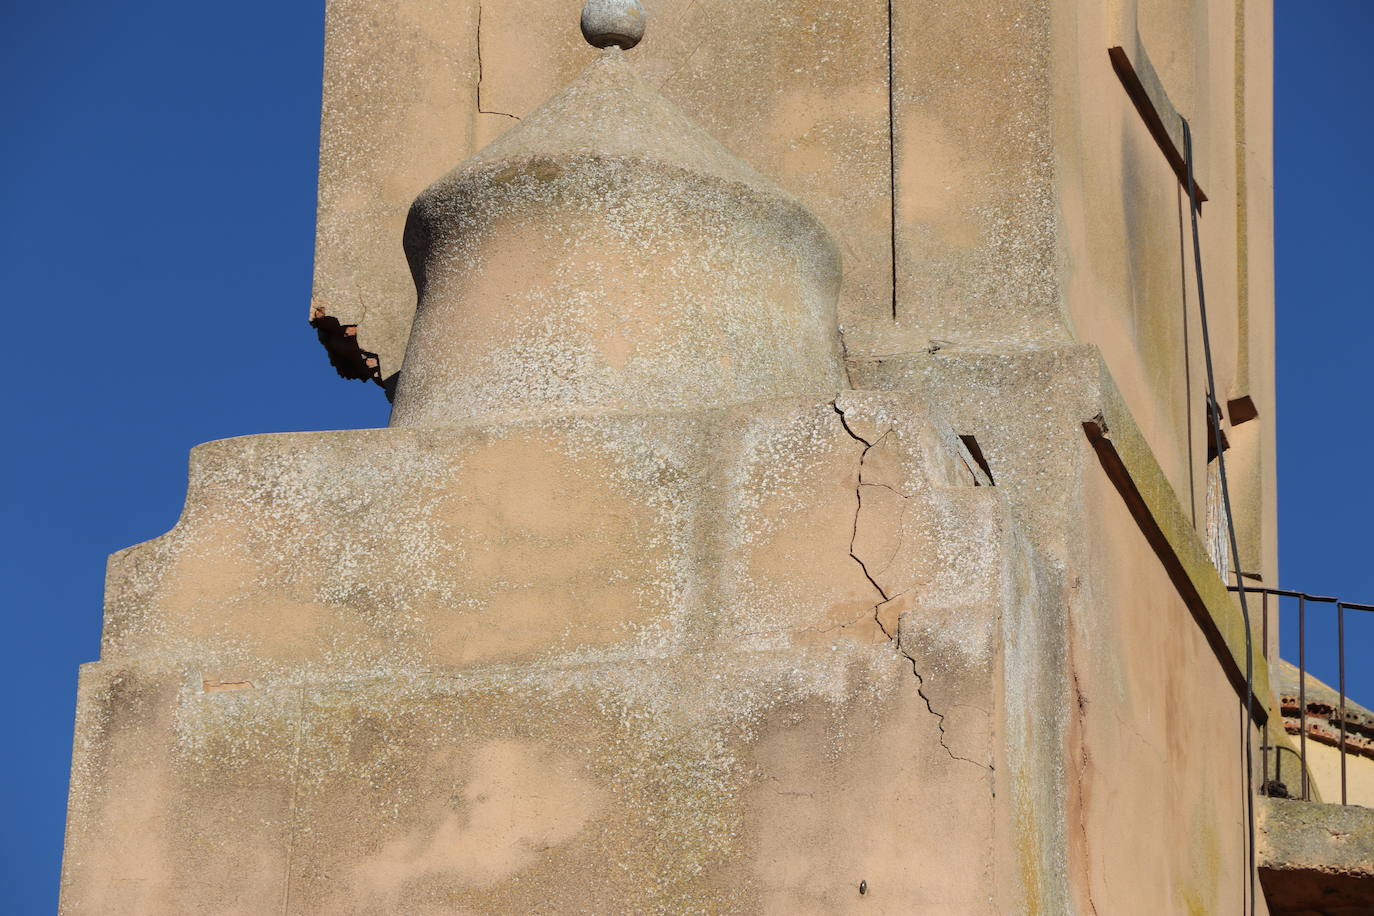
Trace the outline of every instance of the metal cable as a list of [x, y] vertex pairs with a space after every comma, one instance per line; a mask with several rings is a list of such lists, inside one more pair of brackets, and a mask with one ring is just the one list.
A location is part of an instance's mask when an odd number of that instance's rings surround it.
[[1181, 118], [1184, 138], [1196, 280], [1206, 369], [1208, 412], [1217, 454], [1218, 467], [1232, 559], [1245, 630], [1246, 719], [1244, 729], [1246, 804], [1247, 829], [1248, 912], [1253, 915], [1256, 911], [1256, 834], [1254, 800], [1252, 749], [1252, 725], [1254, 721], [1252, 631], [1244, 581], [1240, 573], [1242, 567], [1232, 510], [1225, 461], [1219, 404], [1217, 400], [1204, 289], [1202, 261], [1197, 218], [1199, 205], [1194, 177], [1194, 161], [1191, 128], [1186, 118]]

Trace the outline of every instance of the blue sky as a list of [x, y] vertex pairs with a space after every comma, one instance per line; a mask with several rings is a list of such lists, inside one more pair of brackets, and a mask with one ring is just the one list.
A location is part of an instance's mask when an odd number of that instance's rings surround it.
[[[1278, 1], [1276, 16], [1276, 124], [1278, 407], [1280, 538], [1280, 577], [1285, 587], [1374, 605], [1374, 492], [1363, 472], [1374, 448], [1374, 430], [1370, 424], [1370, 371], [1374, 364], [1374, 296], [1368, 274], [1374, 243], [1374, 186], [1369, 148], [1374, 140], [1374, 79], [1361, 38], [1374, 29], [1374, 4], [1364, 0]], [[1347, 613], [1347, 685], [1356, 698], [1374, 708], [1374, 667], [1367, 662], [1374, 645], [1374, 613]], [[1335, 685], [1334, 616], [1327, 608], [1314, 608], [1309, 615], [1309, 670]], [[1296, 628], [1289, 618], [1282, 630], [1285, 657], [1296, 660]]]
[[[0, 769], [4, 816], [0, 908], [8, 914], [51, 913], [55, 906], [78, 664], [98, 657], [104, 557], [169, 529], [182, 506], [188, 449], [201, 441], [248, 433], [385, 425], [386, 404], [374, 387], [335, 379], [304, 321], [309, 296], [321, 59], [322, 2], [243, 0], [234, 4], [6, 0], [0, 7], [0, 98], [5, 140], [0, 146], [0, 256], [12, 435], [0, 454], [6, 488], [0, 503], [0, 577], [6, 599], [0, 653], [0, 694], [8, 742]], [[1374, 198], [1369, 166], [1371, 81], [1363, 39], [1374, 31], [1374, 3], [1279, 0], [1277, 72], [1281, 553], [1286, 585], [1374, 602], [1370, 528], [1374, 499], [1363, 477], [1364, 458], [1374, 447], [1366, 410], [1374, 307], [1366, 278]], [[1374, 703], [1374, 671], [1352, 674], [1352, 691]], [[1350, 637], [1374, 646], [1374, 621]]]

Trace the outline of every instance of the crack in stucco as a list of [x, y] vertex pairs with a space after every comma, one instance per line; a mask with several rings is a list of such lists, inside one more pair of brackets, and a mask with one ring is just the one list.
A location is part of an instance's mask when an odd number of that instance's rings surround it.
[[913, 673], [918, 683], [917, 693], [924, 702], [929, 713], [937, 718], [940, 745], [952, 759], [967, 762], [979, 768], [989, 772], [993, 771], [993, 766], [968, 757], [956, 754], [947, 742], [946, 721], [946, 714], [938, 711], [933, 706], [930, 698], [925, 691], [925, 680], [918, 667], [918, 663], [915, 657], [903, 647], [898, 639], [898, 649], [901, 653], [911, 664]]
[[[858, 434], [850, 425], [844, 411], [836, 400], [831, 402], [843, 428], [849, 436], [864, 446], [859, 458], [855, 484], [856, 507], [849, 546], [849, 555], [858, 565], [866, 578], [883, 599], [872, 607], [874, 621], [884, 635], [910, 663], [917, 682], [917, 692], [930, 714], [936, 718], [940, 745], [952, 759], [967, 762], [990, 772], [993, 766], [955, 753], [947, 741], [946, 714], [936, 710], [925, 688], [925, 678], [920, 671], [917, 660], [902, 644], [900, 638], [900, 616], [897, 625], [897, 632], [890, 631], [881, 618], [881, 608], [907, 592], [903, 592], [890, 596], [870, 572], [865, 562], [854, 550], [859, 528], [859, 520], [863, 510], [863, 487], [875, 485], [863, 483], [864, 463], [870, 451], [884, 442], [895, 431], [891, 426], [871, 442]], [[905, 499], [905, 495], [893, 490]]]
[[840, 349], [841, 364], [846, 377], [846, 384], [850, 389], [855, 388], [852, 369], [850, 362], [849, 349], [846, 341], [844, 328], [841, 324], [838, 329], [838, 337]]
[[911, 499], [909, 495], [887, 484], [879, 483], [871, 483], [861, 480], [861, 486], [878, 487], [888, 490], [904, 499]]
[[894, 26], [895, 14], [893, 0], [887, 0], [887, 71], [890, 217], [891, 295], [890, 307], [892, 321], [898, 320], [898, 206], [897, 147], [895, 67], [895, 45]]
[[[877, 621], [877, 607], [892, 600], [893, 596], [889, 596], [873, 576], [862, 558], [855, 553], [854, 548], [858, 533], [859, 519], [862, 513], [863, 504], [862, 491], [862, 471], [864, 462], [869, 452], [893, 431], [889, 428], [875, 442], [870, 442], [857, 434], [849, 425], [843, 410], [833, 400], [831, 404], [839, 418], [842, 426], [848, 435], [865, 446], [863, 451], [860, 455], [855, 490], [857, 506], [854, 517], [849, 546], [849, 555], [859, 566], [865, 577], [879, 594], [883, 600], [874, 606], [874, 616]], [[878, 619], [878, 624], [888, 638], [893, 638]]]
[[476, 55], [478, 74], [476, 85], [476, 108], [478, 113], [485, 114], [499, 115], [519, 121], [520, 117], [506, 112], [484, 108], [482, 102], [482, 91], [484, 76], [484, 72], [482, 52], [482, 6], [480, 2], [477, 7], [476, 42]]
[[[765, 636], [773, 636], [785, 633], [792, 633], [796, 634], [805, 633], [825, 634], [851, 627], [869, 619], [871, 613], [866, 611], [851, 619], [834, 623], [828, 626], [817, 626], [813, 625], [796, 628], [789, 628], [785, 627], [762, 630], [748, 631], [740, 634], [740, 638], [751, 638]], [[883, 631], [886, 636], [886, 630]]]
[[[860, 487], [877, 487], [888, 490], [895, 494], [903, 500], [900, 514], [898, 518], [898, 529], [892, 550], [878, 574], [886, 573], [896, 561], [905, 543], [905, 530], [902, 526], [909, 508], [909, 497], [886, 484], [870, 484], [860, 479]], [[906, 593], [902, 592], [892, 597], [895, 599]]]
[[[860, 567], [864, 575], [882, 598], [881, 604], [893, 600], [896, 596], [888, 594], [875, 578], [869, 569], [867, 563], [856, 553], [854, 549], [858, 534], [859, 520], [863, 510], [863, 484], [859, 483], [855, 488], [857, 504], [849, 548], [849, 555]], [[876, 619], [877, 604], [874, 609]], [[892, 634], [887, 633], [888, 638], [892, 638]]]
[[[1072, 676], [1075, 702], [1074, 706], [1078, 720], [1079, 748], [1077, 772], [1078, 786], [1078, 822], [1084, 845], [1085, 867], [1087, 857], [1091, 848], [1087, 823], [1086, 805], [1083, 798], [1083, 788], [1086, 784], [1089, 761], [1086, 749], [1082, 745], [1085, 722], [1084, 711], [1087, 705], [1087, 700], [1082, 690], [1077, 672], [1073, 672]], [[1092, 873], [1090, 868], [1085, 868], [1084, 890], [1088, 905], [1094, 915], [1098, 913], [1092, 893]]]
[[681, 64], [676, 68], [666, 77], [659, 82], [655, 88], [660, 89], [673, 80], [686, 69], [696, 55], [710, 38], [712, 36], [708, 33], [686, 56]]

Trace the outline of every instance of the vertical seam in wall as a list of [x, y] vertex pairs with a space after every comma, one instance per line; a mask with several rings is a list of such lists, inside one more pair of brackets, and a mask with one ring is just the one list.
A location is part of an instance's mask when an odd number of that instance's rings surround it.
[[897, 318], [898, 276], [898, 263], [897, 219], [898, 203], [897, 196], [895, 108], [894, 7], [893, 0], [887, 0], [887, 49], [889, 120], [890, 218], [891, 276], [891, 316], [894, 322]]
[[1249, 370], [1248, 204], [1247, 163], [1246, 72], [1245, 5], [1248, 0], [1235, 0], [1234, 105], [1234, 119], [1236, 162], [1237, 298], [1237, 370], [1233, 388], [1240, 393], [1250, 389]]

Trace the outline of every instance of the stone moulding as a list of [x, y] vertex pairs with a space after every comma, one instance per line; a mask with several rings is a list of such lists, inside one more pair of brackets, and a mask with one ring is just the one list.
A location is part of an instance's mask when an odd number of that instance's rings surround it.
[[[193, 451], [186, 508], [171, 533], [111, 557], [102, 658], [171, 651], [238, 662], [206, 675], [226, 683], [263, 677], [263, 670], [239, 674], [240, 666], [300, 671], [511, 662], [565, 649], [639, 645], [643, 650], [837, 637], [887, 641], [874, 607], [893, 619], [915, 601], [977, 604], [988, 587], [978, 576], [980, 525], [956, 521], [965, 500], [988, 500], [952, 434], [942, 432], [911, 395], [849, 392], [838, 402], [774, 399], [712, 410], [474, 421], [463, 426], [255, 436], [206, 444]], [[956, 570], [946, 558], [951, 550], [965, 557]]]
[[[1186, 602], [1242, 701], [1245, 697], [1246, 644], [1244, 622], [1239, 605], [1217, 573], [1196, 530], [1192, 526], [1178, 498], [1102, 363], [1100, 371], [1102, 412], [1082, 426], [1108, 474]], [[1250, 644], [1252, 674], [1253, 716], [1257, 725], [1266, 724], [1273, 712], [1275, 696], [1269, 681], [1268, 667], [1257, 634]]]

